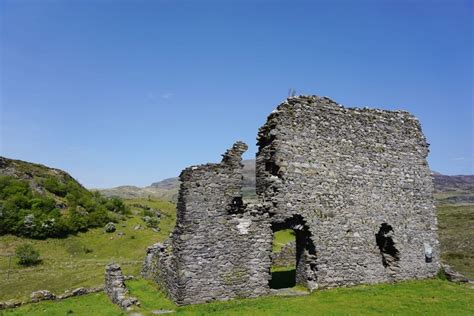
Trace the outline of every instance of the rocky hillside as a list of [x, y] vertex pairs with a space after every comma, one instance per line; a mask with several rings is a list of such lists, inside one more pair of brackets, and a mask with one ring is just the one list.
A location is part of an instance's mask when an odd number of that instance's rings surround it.
[[90, 227], [104, 226], [108, 221], [114, 221], [127, 212], [127, 208], [120, 199], [116, 198], [111, 199], [103, 197], [100, 193], [93, 193], [89, 191], [67, 173], [61, 170], [47, 167], [43, 165], [17, 160], [0, 157], [0, 235], [9, 234], [34, 238], [61, 237], [68, 234], [86, 230]]
[[122, 186], [106, 189], [94, 189], [92, 190], [97, 191], [105, 196], [110, 197], [118, 197], [126, 199], [150, 198], [157, 199], [166, 200], [176, 202], [178, 194], [179, 186], [179, 182], [177, 177], [175, 178], [170, 178], [162, 181], [167, 181], [168, 183], [165, 188], [160, 187], [160, 182], [155, 183], [152, 185], [146, 187], [126, 186]]
[[45, 195], [51, 197], [59, 202], [63, 200], [63, 194], [52, 188], [54, 186], [50, 182], [57, 182], [57, 186], [64, 186], [69, 182], [73, 183], [82, 194], [89, 192], [83, 186], [67, 173], [59, 169], [52, 168], [39, 164], [33, 163], [1, 157], [0, 158], [0, 176], [12, 177], [17, 180], [26, 181], [31, 189], [35, 192], [41, 195]]
[[454, 204], [465, 203], [474, 203], [474, 175], [462, 175], [450, 176], [438, 174], [434, 174], [434, 183], [436, 192], [436, 196], [438, 200], [442, 203], [450, 203]]
[[434, 174], [434, 181], [436, 189], [441, 192], [456, 191], [474, 191], [474, 175], [464, 175], [450, 176], [439, 174]]
[[[436, 196], [438, 200], [448, 203], [474, 203], [474, 175], [447, 176], [433, 171]], [[145, 198], [149, 197], [170, 200], [176, 203], [179, 187], [179, 181], [177, 177], [173, 177], [154, 183], [147, 187], [142, 188], [133, 186], [124, 186], [108, 189], [101, 189], [100, 192], [107, 196], [118, 196], [124, 198]], [[243, 160], [244, 167], [243, 174], [244, 181], [243, 192], [244, 197], [248, 200], [252, 200], [256, 197], [255, 190], [255, 160]]]

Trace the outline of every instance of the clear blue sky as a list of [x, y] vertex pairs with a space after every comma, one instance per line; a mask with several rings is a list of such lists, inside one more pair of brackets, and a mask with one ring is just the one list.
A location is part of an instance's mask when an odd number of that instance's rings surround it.
[[429, 161], [432, 169], [448, 174], [472, 174], [474, 161], [473, 72], [473, 6], [471, 1], [207, 1], [0, 1], [1, 37], [1, 130], [0, 155], [40, 163], [66, 170], [88, 187], [108, 187], [127, 184], [143, 186], [177, 174], [188, 165], [218, 161], [221, 154], [236, 140], [243, 140], [251, 146], [245, 158], [255, 157], [257, 128], [265, 122], [267, 116], [287, 95], [289, 88], [295, 88], [298, 93], [328, 96], [347, 106], [365, 106], [407, 110], [418, 116], [431, 147]]

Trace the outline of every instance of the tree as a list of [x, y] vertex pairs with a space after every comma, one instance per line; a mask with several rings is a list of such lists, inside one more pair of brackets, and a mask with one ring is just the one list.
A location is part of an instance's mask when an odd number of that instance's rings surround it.
[[16, 247], [16, 256], [18, 260], [18, 264], [25, 266], [28, 266], [37, 264], [41, 262], [40, 255], [38, 251], [30, 244], [23, 244]]

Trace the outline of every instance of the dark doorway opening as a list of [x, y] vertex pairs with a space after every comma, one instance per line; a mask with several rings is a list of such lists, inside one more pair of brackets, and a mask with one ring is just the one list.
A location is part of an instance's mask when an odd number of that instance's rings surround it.
[[275, 289], [290, 288], [296, 286], [296, 241], [294, 229], [283, 229], [274, 232], [273, 236], [272, 255], [271, 278], [269, 284], [270, 288]]
[[380, 251], [382, 258], [382, 263], [385, 268], [393, 267], [398, 265], [399, 258], [399, 252], [396, 248], [392, 237], [393, 231], [392, 226], [386, 223], [383, 223], [380, 228], [378, 233], [375, 236], [377, 245]]
[[[314, 289], [317, 285], [317, 263], [316, 252], [309, 229], [301, 215], [295, 215], [282, 221], [275, 221], [271, 224], [274, 235], [274, 242], [273, 246], [274, 252], [272, 255], [271, 279], [269, 283], [270, 288], [275, 289], [291, 288], [296, 285], [300, 285], [309, 289]], [[275, 252], [279, 251], [279, 246], [284, 253], [283, 261], [279, 260], [280, 258], [275, 257]]]

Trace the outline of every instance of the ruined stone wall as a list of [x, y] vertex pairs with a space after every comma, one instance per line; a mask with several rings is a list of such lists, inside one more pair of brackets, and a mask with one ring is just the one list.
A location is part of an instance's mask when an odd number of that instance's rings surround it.
[[[310, 97], [291, 97], [279, 106], [269, 117], [267, 122], [259, 131], [258, 143], [260, 147], [257, 156], [257, 195], [270, 206], [271, 223], [281, 223], [298, 214], [309, 229], [309, 243], [314, 249], [306, 249], [300, 254], [307, 258], [297, 268], [297, 280], [312, 280], [305, 284], [311, 288], [339, 286], [416, 278], [423, 278], [435, 275], [439, 266], [439, 251], [436, 227], [436, 215], [432, 195], [432, 181], [427, 162], [428, 147], [417, 119], [407, 112], [344, 108], [328, 98]], [[306, 244], [296, 246], [308, 248]]]
[[279, 252], [276, 252], [272, 253], [272, 266], [277, 266], [284, 267], [295, 266], [296, 262], [296, 243], [297, 242], [293, 241], [284, 245]]
[[105, 292], [113, 303], [128, 311], [132, 311], [134, 309], [134, 305], [136, 306], [140, 306], [139, 300], [135, 298], [128, 295], [128, 290], [125, 285], [125, 277], [122, 273], [121, 268], [118, 264], [112, 263], [106, 266], [105, 273], [105, 281], [104, 290]]
[[181, 184], [177, 208], [177, 224], [169, 241], [153, 251], [158, 253], [157, 268], [151, 268], [146, 271], [157, 271], [156, 279], [178, 305], [207, 302], [214, 300], [223, 300], [239, 297], [255, 297], [268, 293], [269, 272], [272, 235], [268, 215], [255, 206], [245, 207], [242, 203], [241, 189], [242, 185], [242, 172], [241, 155], [248, 148], [245, 144], [238, 142], [223, 155], [222, 163], [216, 164], [209, 164], [187, 168], [180, 175]]

